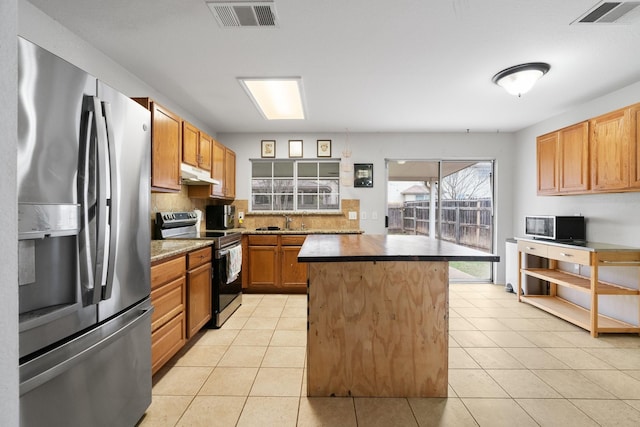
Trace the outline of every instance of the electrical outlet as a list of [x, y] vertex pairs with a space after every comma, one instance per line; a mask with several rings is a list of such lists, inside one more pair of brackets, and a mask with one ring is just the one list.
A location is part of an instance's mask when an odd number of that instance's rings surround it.
[[371, 214], [371, 218], [372, 220], [376, 220], [378, 219], [378, 215], [376, 211], [373, 211]]
[[357, 212], [355, 211], [349, 211], [349, 212], [348, 216], [349, 220], [357, 220]]
[[367, 219], [367, 215], [365, 211], [361, 211], [360, 213], [360, 217], [362, 220], [366, 220]]
[[238, 220], [244, 220], [244, 213], [243, 211], [239, 211], [238, 214]]

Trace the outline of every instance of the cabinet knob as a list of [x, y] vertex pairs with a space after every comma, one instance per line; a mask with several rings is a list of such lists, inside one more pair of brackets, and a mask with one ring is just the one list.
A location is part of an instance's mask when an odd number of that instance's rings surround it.
[[573, 255], [572, 254], [564, 253], [560, 253], [561, 256], [568, 257], [573, 257]]

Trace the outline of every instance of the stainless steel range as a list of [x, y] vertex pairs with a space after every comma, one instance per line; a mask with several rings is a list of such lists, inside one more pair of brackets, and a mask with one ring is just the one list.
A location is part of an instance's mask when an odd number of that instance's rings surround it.
[[155, 233], [157, 239], [204, 239], [213, 241], [214, 256], [212, 261], [213, 265], [212, 286], [212, 319], [208, 326], [212, 328], [220, 328], [242, 303], [242, 280], [239, 265], [241, 265], [241, 233], [237, 232], [209, 230], [202, 233], [196, 228], [197, 216], [195, 212], [158, 212], [156, 216]]

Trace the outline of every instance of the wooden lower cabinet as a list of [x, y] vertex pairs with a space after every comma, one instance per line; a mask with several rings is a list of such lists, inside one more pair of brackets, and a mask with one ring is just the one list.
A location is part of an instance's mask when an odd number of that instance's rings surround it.
[[305, 235], [249, 235], [247, 245], [248, 256], [246, 290], [250, 292], [285, 293], [306, 293], [307, 279], [307, 263], [298, 263], [297, 259], [298, 253], [306, 237]]
[[252, 235], [248, 237], [248, 258], [249, 262], [248, 275], [249, 273], [248, 287], [258, 291], [268, 291], [277, 288], [279, 280], [278, 274], [279, 266], [278, 239], [278, 235]]
[[212, 315], [211, 280], [211, 263], [212, 255], [211, 246], [201, 249], [195, 250], [183, 255], [153, 263], [151, 267], [151, 302], [154, 308], [152, 316], [152, 374], [154, 374], [167, 362], [186, 344], [187, 340], [193, 336], [210, 320]]
[[290, 236], [288, 235], [281, 235], [281, 281], [282, 287], [300, 289], [306, 291], [308, 275], [308, 267], [306, 263], [299, 263], [297, 260], [298, 254], [306, 237], [301, 235]]
[[154, 374], [174, 355], [186, 344], [186, 257], [182, 255], [165, 261], [161, 261], [151, 266], [151, 300], [154, 310], [152, 317], [152, 374]]
[[188, 309], [187, 312], [187, 338], [191, 338], [211, 319], [212, 313], [212, 307], [211, 288], [212, 284], [211, 257], [211, 247], [202, 249], [188, 253], [187, 292]]

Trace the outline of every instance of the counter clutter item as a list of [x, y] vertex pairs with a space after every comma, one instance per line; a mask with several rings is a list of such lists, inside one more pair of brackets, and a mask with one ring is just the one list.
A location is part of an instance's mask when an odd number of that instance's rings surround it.
[[309, 263], [307, 353], [307, 396], [425, 397], [446, 397], [448, 392], [448, 261], [498, 261], [500, 257], [422, 236], [357, 235], [308, 235], [299, 253], [298, 261]]
[[[600, 333], [640, 333], [640, 325], [633, 325], [598, 313], [598, 295], [639, 295], [639, 290], [599, 280], [599, 269], [603, 267], [640, 267], [640, 248], [635, 248], [602, 243], [586, 242], [577, 245], [518, 238], [518, 271], [522, 273], [518, 275], [518, 300], [537, 307], [589, 331], [594, 338]], [[521, 295], [522, 281], [522, 274], [550, 282], [549, 295]], [[584, 308], [560, 297], [557, 293], [557, 286], [563, 286], [590, 294], [590, 309]], [[567, 262], [590, 267], [591, 276], [587, 277], [558, 270], [558, 261]], [[549, 268], [522, 268], [522, 254], [529, 254], [549, 259]]]

